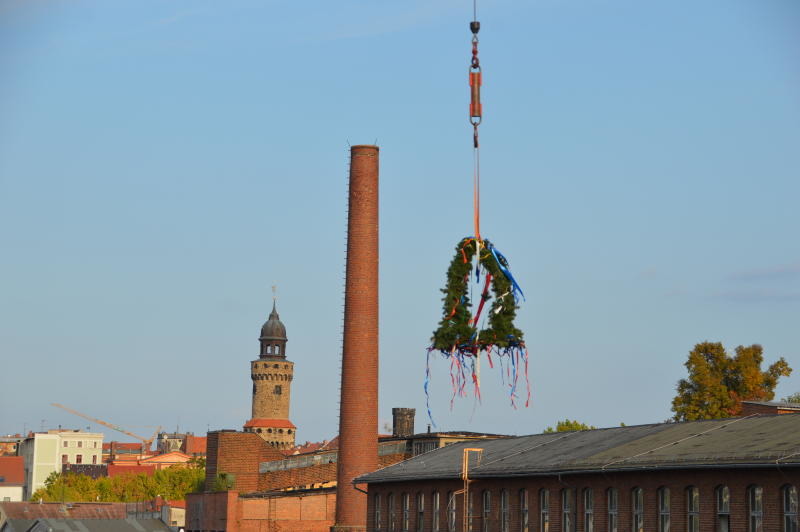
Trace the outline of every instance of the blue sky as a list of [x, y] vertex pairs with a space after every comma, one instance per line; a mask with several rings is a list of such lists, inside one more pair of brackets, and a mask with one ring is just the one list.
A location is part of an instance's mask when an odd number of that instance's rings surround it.
[[[454, 245], [471, 230], [471, 132], [466, 119], [471, 1], [217, 2], [32, 2], [0, 1], [0, 289], [0, 433], [88, 423], [48, 405], [57, 401], [147, 435], [157, 425], [202, 433], [208, 428], [240, 428], [250, 415], [249, 363], [258, 353], [257, 334], [271, 307], [270, 285], [279, 285], [279, 311], [289, 333], [288, 355], [296, 364], [291, 413], [300, 441], [331, 438], [337, 431], [345, 234], [348, 144], [377, 142], [381, 147], [381, 421], [390, 423], [392, 406], [417, 407], [417, 429], [425, 430], [424, 351], [441, 314], [440, 291]], [[443, 359], [433, 362], [433, 410], [440, 429], [532, 434], [568, 416], [599, 426], [664, 421], [688, 351], [699, 341], [764, 345], [768, 364], [783, 355], [797, 371], [778, 385], [778, 397], [800, 390], [800, 208], [800, 3], [786, 1], [480, 0], [481, 56], [484, 72], [482, 144], [482, 233], [505, 253], [528, 298], [517, 315], [530, 349], [531, 408], [512, 410], [497, 372], [483, 372], [483, 405], [460, 399], [450, 412], [448, 368]]]

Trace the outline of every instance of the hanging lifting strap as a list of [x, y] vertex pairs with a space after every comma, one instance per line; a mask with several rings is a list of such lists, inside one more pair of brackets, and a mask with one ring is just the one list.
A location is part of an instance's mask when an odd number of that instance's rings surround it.
[[472, 55], [469, 68], [470, 101], [469, 110], [469, 120], [473, 128], [474, 167], [473, 178], [473, 211], [474, 235], [476, 239], [477, 252], [479, 256], [482, 239], [480, 233], [480, 170], [479, 137], [478, 128], [482, 121], [482, 105], [480, 99], [480, 89], [482, 82], [482, 73], [478, 55], [478, 33], [480, 29], [480, 24], [477, 20], [477, 0], [473, 0], [474, 12], [473, 21], [469, 23], [472, 34]]
[[472, 56], [469, 71], [469, 82], [471, 95], [470, 106], [470, 122], [473, 126], [474, 132], [474, 147], [478, 148], [478, 127], [482, 120], [482, 106], [480, 100], [480, 88], [482, 83], [481, 68], [478, 56], [478, 33], [480, 29], [480, 24], [477, 20], [470, 23], [470, 28], [473, 34], [472, 41]]

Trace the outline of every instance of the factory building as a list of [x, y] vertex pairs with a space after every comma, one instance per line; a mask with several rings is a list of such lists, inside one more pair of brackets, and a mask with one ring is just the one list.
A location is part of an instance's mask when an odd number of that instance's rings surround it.
[[378, 532], [450, 532], [470, 530], [476, 532], [600, 532], [613, 531], [706, 532], [719, 531], [766, 532], [794, 532], [798, 530], [798, 490], [800, 486], [800, 415], [753, 414], [747, 417], [542, 434], [450, 445], [357, 478], [368, 485], [367, 530]]

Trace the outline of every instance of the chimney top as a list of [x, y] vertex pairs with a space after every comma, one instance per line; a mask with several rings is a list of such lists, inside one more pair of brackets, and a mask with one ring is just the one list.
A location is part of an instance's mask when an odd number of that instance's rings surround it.
[[415, 412], [415, 408], [392, 408], [393, 424], [392, 435], [395, 437], [410, 437], [414, 434]]

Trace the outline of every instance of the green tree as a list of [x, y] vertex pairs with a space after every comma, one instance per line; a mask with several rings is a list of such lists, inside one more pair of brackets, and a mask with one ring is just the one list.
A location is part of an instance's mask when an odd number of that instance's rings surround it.
[[230, 473], [219, 472], [215, 478], [212, 488], [212, 491], [227, 491], [233, 489], [235, 482], [235, 475]]
[[800, 392], [796, 392], [796, 393], [790, 395], [781, 399], [785, 402], [796, 403], [800, 403]]
[[588, 430], [592, 430], [597, 428], [595, 426], [591, 426], [581, 422], [574, 420], [566, 419], [562, 421], [558, 421], [555, 428], [551, 427], [547, 427], [543, 433], [564, 432], [571, 431]]
[[205, 469], [197, 467], [178, 467], [174, 466], [164, 470], [155, 471], [152, 475], [130, 473], [112, 477], [102, 477], [94, 479], [88, 476], [70, 473], [62, 474], [54, 472], [46, 479], [44, 487], [36, 491], [31, 497], [32, 501], [59, 502], [133, 502], [150, 500], [159, 495], [168, 500], [183, 500], [188, 493], [202, 491], [205, 474]]
[[725, 418], [741, 414], [741, 403], [746, 400], [767, 401], [774, 398], [774, 390], [781, 376], [788, 376], [792, 370], [782, 357], [763, 372], [761, 368], [763, 360], [763, 348], [758, 344], [736, 347], [734, 356], [729, 355], [721, 343], [704, 342], [696, 345], [689, 355], [685, 365], [688, 371], [688, 378], [680, 380], [677, 385], [677, 394], [671, 403], [675, 421]]

